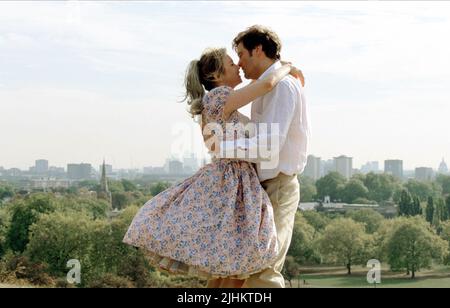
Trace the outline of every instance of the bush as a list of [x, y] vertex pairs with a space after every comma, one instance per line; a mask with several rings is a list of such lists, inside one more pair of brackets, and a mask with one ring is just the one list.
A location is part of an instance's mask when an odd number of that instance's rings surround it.
[[75, 285], [68, 282], [66, 277], [62, 278], [60, 278], [56, 280], [55, 287], [58, 288], [73, 288], [77, 287]]
[[43, 194], [39, 193], [28, 196], [24, 201], [19, 200], [14, 204], [12, 206], [12, 214], [11, 223], [7, 235], [7, 246], [16, 252], [22, 252], [24, 251], [29, 240], [29, 229], [31, 225], [38, 221], [41, 214], [53, 212], [55, 210], [56, 206], [54, 198], [51, 194]]
[[90, 288], [132, 288], [135, 286], [134, 285], [131, 281], [124, 277], [119, 276], [109, 273], [104, 273], [106, 274], [101, 275], [98, 279], [88, 284], [89, 289]]
[[82, 213], [73, 214], [72, 216], [67, 216], [59, 212], [42, 215], [41, 219], [30, 228], [30, 240], [25, 253], [33, 261], [41, 261], [49, 264], [49, 272], [56, 276], [66, 275], [68, 271], [67, 262], [71, 259], [78, 259], [82, 266], [83, 273], [90, 268], [89, 258], [91, 235], [94, 228], [105, 225], [102, 221], [91, 221], [89, 217]]
[[26, 257], [21, 255], [15, 256], [10, 254], [5, 260], [0, 268], [0, 279], [4, 281], [11, 281], [15, 282], [15, 279], [24, 280], [36, 285], [53, 286], [55, 283], [54, 279], [47, 273], [48, 265], [42, 262], [32, 262]]

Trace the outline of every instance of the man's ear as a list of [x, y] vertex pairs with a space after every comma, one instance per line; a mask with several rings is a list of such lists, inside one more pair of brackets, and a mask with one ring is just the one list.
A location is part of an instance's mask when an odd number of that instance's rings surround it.
[[262, 45], [259, 45], [255, 47], [253, 51], [254, 53], [257, 57], [261, 57], [261, 55], [263, 55]]

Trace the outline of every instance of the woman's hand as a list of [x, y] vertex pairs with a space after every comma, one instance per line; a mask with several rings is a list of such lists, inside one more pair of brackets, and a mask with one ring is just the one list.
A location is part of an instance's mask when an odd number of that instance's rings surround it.
[[302, 71], [294, 66], [293, 66], [291, 70], [290, 74], [296, 78], [299, 79], [303, 88], [305, 85], [305, 79], [303, 75]]
[[292, 63], [291, 62], [281, 61], [279, 62], [283, 65], [289, 64], [291, 65], [291, 69], [290, 74], [291, 75], [296, 78], [299, 79], [303, 87], [305, 86], [305, 79], [301, 70], [292, 65]]

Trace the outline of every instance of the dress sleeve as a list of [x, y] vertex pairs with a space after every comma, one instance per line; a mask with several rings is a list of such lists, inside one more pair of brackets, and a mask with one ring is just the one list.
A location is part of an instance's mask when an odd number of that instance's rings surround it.
[[205, 106], [204, 107], [209, 118], [221, 120], [223, 119], [223, 115], [224, 107], [226, 101], [232, 90], [232, 88], [223, 86], [212, 90], [207, 94], [208, 96], [205, 102]]

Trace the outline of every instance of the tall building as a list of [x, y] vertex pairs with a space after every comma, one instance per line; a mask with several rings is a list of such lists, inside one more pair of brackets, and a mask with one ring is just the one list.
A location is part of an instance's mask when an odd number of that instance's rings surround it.
[[166, 173], [164, 167], [154, 167], [148, 166], [150, 167], [144, 167], [143, 169], [143, 173], [147, 175], [162, 175]]
[[335, 167], [335, 171], [339, 173], [345, 177], [347, 179], [349, 179], [352, 175], [353, 166], [352, 163], [352, 159], [353, 158], [342, 155], [343, 156], [335, 157], [334, 159]]
[[49, 171], [48, 173], [50, 177], [65, 177], [66, 175], [66, 173], [63, 167], [59, 167], [51, 166], [49, 167]]
[[165, 168], [166, 173], [174, 175], [183, 174], [184, 172], [183, 163], [175, 159], [168, 159], [166, 162], [164, 169]]
[[373, 162], [368, 162], [364, 165], [361, 168], [361, 172], [364, 174], [371, 173], [369, 172], [378, 173], [379, 171], [379, 162], [377, 161], [371, 161]]
[[446, 174], [448, 173], [448, 169], [447, 165], [444, 160], [444, 158], [443, 158], [441, 163], [440, 164], [438, 168], [438, 173]]
[[385, 173], [393, 175], [393, 176], [398, 178], [401, 179], [403, 178], [403, 161], [401, 160], [385, 160], [385, 166], [384, 171]]
[[91, 179], [92, 177], [92, 168], [91, 164], [86, 164], [83, 163], [79, 164], [68, 164], [67, 167], [67, 171], [68, 177], [69, 179], [78, 180]]
[[332, 159], [328, 159], [330, 160], [322, 160], [321, 163], [321, 173], [320, 177], [323, 177], [327, 175], [331, 172], [334, 172], [335, 170], [335, 161]]
[[415, 179], [419, 181], [432, 181], [434, 176], [434, 173], [432, 168], [422, 167], [420, 167], [415, 169]]
[[309, 155], [307, 159], [307, 163], [304, 170], [303, 175], [309, 177], [315, 181], [319, 179], [321, 176], [321, 165], [322, 167], [321, 159], [320, 157], [316, 157], [312, 155]]
[[47, 173], [49, 170], [49, 165], [48, 160], [46, 160], [40, 159], [42, 160], [37, 160], [35, 161], [35, 165], [34, 172], [40, 174]]

